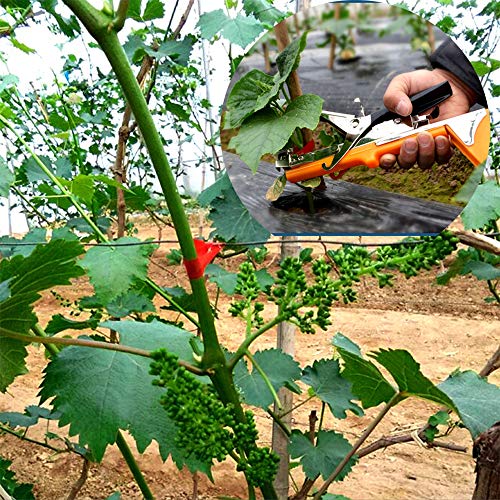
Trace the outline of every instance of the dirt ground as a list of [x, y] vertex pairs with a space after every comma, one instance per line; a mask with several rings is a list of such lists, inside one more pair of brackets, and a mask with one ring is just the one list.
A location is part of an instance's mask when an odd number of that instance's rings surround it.
[[[359, 344], [365, 352], [380, 347], [407, 348], [421, 364], [423, 373], [434, 381], [441, 381], [457, 367], [479, 371], [498, 346], [500, 337], [499, 306], [483, 302], [488, 293], [486, 286], [471, 277], [459, 277], [445, 287], [434, 284], [438, 268], [410, 280], [398, 277], [393, 287], [381, 289], [371, 280], [360, 283], [358, 303], [347, 306], [339, 305], [333, 312], [333, 324], [328, 331], [313, 336], [298, 334], [295, 343], [296, 358], [304, 366], [331, 353], [330, 340], [335, 332], [340, 331]], [[468, 448], [466, 453], [437, 449], [426, 449], [415, 442], [397, 445], [371, 454], [361, 460], [347, 479], [330, 487], [330, 492], [344, 495], [354, 500], [371, 499], [469, 499], [474, 489], [474, 462], [471, 456], [471, 439], [466, 431], [457, 429], [446, 441]], [[65, 454], [55, 455], [50, 451], [5, 434], [0, 436], [0, 456], [10, 459], [19, 480], [35, 484], [35, 497], [41, 500], [57, 500], [67, 498], [69, 491], [80, 475], [82, 464], [81, 458]], [[116, 447], [109, 447], [102, 463], [91, 467], [87, 481], [77, 498], [83, 499], [103, 499], [119, 490], [123, 499], [139, 499], [141, 495]], [[161, 462], [156, 447], [152, 445], [138, 460], [157, 499], [180, 499], [193, 497], [193, 476], [187, 471], [179, 471], [171, 461]], [[31, 347], [28, 362], [29, 374], [17, 378], [6, 394], [0, 394], [0, 411], [22, 411], [28, 405], [38, 403], [37, 394], [41, 373], [46, 362], [42, 349]], [[417, 429], [438, 409], [430, 404], [416, 400], [407, 400], [391, 412], [376, 430], [370, 442], [384, 435], [393, 435]], [[246, 498], [245, 483], [232, 462], [228, 461], [214, 467], [215, 485], [204, 477], [197, 478], [198, 499], [226, 497]], [[161, 285], [186, 284], [182, 267], [165, 267], [165, 253], [170, 246], [164, 245], [155, 254], [150, 271], [152, 277]], [[220, 316], [217, 327], [224, 344], [231, 350], [241, 342], [240, 323], [227, 314], [228, 299], [219, 302]], [[363, 418], [351, 417], [339, 422], [327, 414], [325, 428], [342, 431], [352, 441], [363, 432], [377, 410], [370, 409]], [[61, 307], [48, 292], [36, 307], [42, 326]], [[92, 291], [84, 280], [77, 280], [72, 287], [58, 289], [70, 299]], [[307, 429], [309, 412], [319, 407], [308, 402], [294, 413], [295, 425]], [[258, 413], [257, 418], [263, 444], [270, 444], [270, 420], [264, 413]], [[278, 260], [278, 246], [273, 244], [264, 264], [272, 272]], [[275, 346], [275, 334], [268, 333], [259, 343], [258, 348]], [[143, 226], [139, 236], [157, 236], [154, 227]], [[44, 427], [32, 430], [28, 435], [38, 439], [48, 430]], [[490, 378], [491, 382], [500, 383], [500, 375], [497, 371]], [[172, 230], [163, 230], [162, 238], [173, 238]], [[65, 432], [51, 423], [49, 429], [61, 434]], [[241, 260], [232, 259], [228, 266], [236, 268]], [[295, 481], [300, 485], [302, 477], [293, 469]], [[306, 399], [307, 393], [296, 397], [296, 403]], [[264, 313], [272, 317], [273, 310], [271, 305]], [[210, 285], [211, 294], [216, 292], [214, 286]], [[314, 251], [322, 252], [320, 245]]]

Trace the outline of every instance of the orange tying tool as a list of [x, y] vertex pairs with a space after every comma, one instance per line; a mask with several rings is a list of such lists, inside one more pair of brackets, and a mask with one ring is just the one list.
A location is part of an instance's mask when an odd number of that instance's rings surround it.
[[[275, 167], [284, 169], [287, 180], [295, 183], [326, 175], [336, 179], [347, 170], [358, 165], [365, 165], [371, 168], [379, 167], [380, 156], [388, 153], [398, 155], [404, 140], [425, 131], [434, 137], [447, 135], [452, 145], [456, 147], [476, 166], [484, 162], [488, 154], [489, 138], [489, 111], [483, 107], [449, 119], [430, 123], [440, 115], [438, 105], [453, 94], [447, 81], [418, 93], [410, 98], [413, 108], [410, 125], [404, 123], [401, 117], [385, 109], [371, 115], [358, 117], [341, 113], [325, 112], [326, 120], [346, 139], [342, 144], [314, 152], [304, 151], [296, 152], [287, 150], [278, 153]], [[430, 114], [422, 116], [418, 114], [430, 110]]]

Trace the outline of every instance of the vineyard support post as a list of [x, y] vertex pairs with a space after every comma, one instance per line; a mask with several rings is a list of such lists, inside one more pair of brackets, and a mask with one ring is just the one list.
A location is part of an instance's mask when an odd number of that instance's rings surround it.
[[[286, 500], [288, 497], [289, 483], [289, 454], [288, 450], [289, 438], [277, 423], [273, 421], [272, 438], [272, 450], [279, 455], [280, 459], [279, 469], [274, 482], [277, 495], [280, 500]], [[281, 408], [275, 403], [274, 408], [274, 412], [280, 419], [282, 424], [290, 429], [292, 422], [293, 392], [284, 387], [277, 392], [281, 403]], [[278, 325], [277, 347], [287, 354], [294, 356], [295, 336], [296, 327], [289, 323], [283, 322]], [[297, 237], [291, 236], [282, 236], [281, 253], [281, 261], [287, 257], [298, 257], [300, 250], [300, 245], [296, 243]]]

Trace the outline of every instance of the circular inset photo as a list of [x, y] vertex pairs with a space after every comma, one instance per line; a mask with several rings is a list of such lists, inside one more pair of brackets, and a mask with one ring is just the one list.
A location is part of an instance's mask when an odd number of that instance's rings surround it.
[[410, 12], [383, 4], [334, 3], [316, 7], [282, 22], [264, 36], [242, 60], [227, 91], [221, 125], [221, 139], [226, 169], [237, 194], [253, 216], [273, 234], [435, 234], [447, 227], [459, 214], [479, 181], [489, 144], [489, 113], [481, 84], [471, 64], [457, 45], [437, 28]]

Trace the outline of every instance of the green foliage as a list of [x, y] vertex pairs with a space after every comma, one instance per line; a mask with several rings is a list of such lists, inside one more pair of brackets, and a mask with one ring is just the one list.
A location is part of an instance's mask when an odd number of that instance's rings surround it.
[[27, 353], [23, 342], [7, 337], [11, 333], [27, 334], [37, 322], [37, 318], [33, 311], [33, 305], [40, 297], [39, 292], [60, 285], [69, 285], [70, 279], [83, 275], [83, 270], [76, 262], [77, 257], [82, 253], [83, 249], [79, 243], [60, 240], [53, 240], [45, 245], [39, 245], [26, 257], [19, 255], [0, 261], [0, 359], [0, 391], [3, 393], [16, 376], [26, 372], [24, 360]]
[[[307, 477], [314, 480], [319, 474], [324, 480], [335, 470], [347, 453], [351, 450], [352, 446], [341, 434], [334, 431], [328, 431], [322, 430], [318, 432], [316, 444], [312, 443], [308, 434], [297, 431], [293, 431], [290, 439], [289, 451], [292, 458], [300, 458], [300, 462]], [[345, 466], [336, 480], [341, 480], [346, 477], [356, 463], [356, 459], [352, 458]]]
[[463, 211], [461, 216], [465, 229], [472, 229], [481, 228], [487, 224], [490, 220], [495, 220], [500, 218], [500, 189], [495, 181], [491, 180], [478, 186], [473, 196]]
[[129, 17], [137, 21], [149, 21], [155, 19], [161, 19], [164, 15], [164, 6], [162, 0], [148, 0], [144, 8], [142, 8], [142, 0], [131, 0], [129, 8], [127, 13]]
[[303, 371], [301, 381], [310, 387], [316, 396], [322, 401], [327, 403], [333, 415], [339, 419], [343, 419], [347, 417], [347, 409], [359, 416], [364, 415], [360, 407], [352, 402], [355, 398], [351, 391], [351, 383], [340, 374], [339, 360], [324, 359], [320, 360], [315, 360], [312, 366], [307, 366]]
[[[252, 355], [252, 360], [253, 368], [250, 373], [246, 362], [242, 360], [236, 365], [234, 373], [235, 384], [241, 389], [244, 401], [248, 404], [263, 408], [267, 408], [273, 403], [274, 399], [266, 383], [270, 383], [276, 392], [283, 387], [288, 387], [296, 392], [300, 391], [294, 382], [300, 378], [301, 372], [299, 365], [290, 355], [284, 353], [279, 349], [269, 349], [262, 351], [258, 351]], [[256, 366], [265, 367], [265, 373], [269, 382], [265, 381]]]
[[264, 30], [264, 26], [252, 15], [243, 15], [239, 13], [233, 18], [228, 17], [222, 9], [218, 9], [201, 15], [197, 25], [203, 38], [210, 40], [218, 33], [232, 43], [244, 48], [254, 41]]
[[180, 265], [182, 262], [183, 257], [182, 256], [182, 252], [178, 249], [171, 249], [166, 253], [165, 257], [168, 265]]
[[497, 268], [500, 263], [500, 257], [474, 248], [460, 249], [455, 258], [446, 271], [437, 277], [437, 283], [441, 285], [446, 285], [454, 276], [461, 275], [473, 274], [479, 280], [496, 280], [500, 278], [500, 270]]
[[35, 498], [33, 494], [33, 484], [19, 483], [16, 478], [14, 472], [9, 469], [12, 463], [11, 461], [4, 459], [0, 457], [0, 484], [7, 493], [16, 499], [30, 500], [34, 500]]
[[179, 431], [176, 437], [176, 444], [201, 461], [211, 463], [215, 460], [223, 461], [229, 453], [239, 452], [238, 470], [243, 471], [250, 484], [257, 486], [262, 485], [276, 474], [279, 459], [267, 448], [260, 448], [255, 445], [258, 436], [252, 412], [246, 411], [244, 421], [236, 415], [234, 408], [221, 402], [211, 385], [204, 384], [198, 380], [183, 367], [179, 366], [177, 356], [162, 349], [153, 353], [153, 362], [151, 366], [151, 374], [158, 377], [153, 384], [167, 389], [160, 401], [170, 418], [177, 424]]
[[474, 439], [481, 433], [485, 431], [498, 421], [498, 416], [500, 413], [500, 388], [480, 377], [472, 371], [460, 371], [458, 370], [453, 373], [443, 382], [437, 387], [443, 392], [452, 400], [464, 425], [469, 431]]
[[441, 425], [449, 425], [450, 418], [447, 411], [440, 410], [430, 417], [429, 417], [426, 428], [425, 428], [424, 432], [426, 439], [430, 442], [434, 441], [435, 437], [439, 434], [439, 429], [437, 428]]
[[296, 128], [314, 129], [318, 124], [322, 109], [323, 99], [318, 96], [310, 94], [306, 94], [296, 98], [288, 105], [283, 114], [278, 114], [274, 109], [263, 109], [255, 113], [251, 117], [247, 118], [241, 127], [237, 136], [233, 137], [228, 146], [235, 149], [242, 159], [251, 169], [255, 173], [258, 168], [261, 157], [266, 154], [273, 154], [284, 148]]
[[0, 413], [0, 422], [14, 429], [19, 427], [24, 429], [36, 425], [40, 419], [51, 420], [57, 420], [60, 415], [58, 412], [54, 412], [46, 408], [38, 406], [31, 405], [26, 408], [24, 413], [14, 412], [4, 412]]
[[[126, 292], [136, 280], [143, 281], [147, 276], [149, 258], [154, 249], [154, 245], [118, 246], [110, 244], [90, 248], [82, 261], [82, 266], [87, 270], [90, 280], [94, 287], [97, 299], [105, 304]], [[136, 243], [140, 241], [136, 238], [124, 237], [119, 239], [114, 243], [121, 244]]]
[[419, 363], [417, 363], [408, 351], [399, 349], [395, 350], [391, 349], [381, 349], [378, 351], [370, 354], [370, 356], [387, 369], [397, 384], [402, 398], [406, 398], [411, 396], [429, 400], [452, 409], [457, 410], [450, 398], [421, 373]]
[[248, 210], [242, 203], [234, 190], [227, 174], [225, 174], [216, 183], [201, 194], [199, 198], [200, 205], [210, 205], [208, 217], [211, 221], [214, 228], [210, 236], [229, 242], [232, 241], [266, 241], [269, 237], [270, 233], [257, 222], [251, 215]]
[[[70, 425], [70, 435], [79, 434], [80, 445], [88, 445], [96, 461], [101, 460], [108, 445], [115, 442], [118, 430], [128, 430], [135, 440], [141, 454], [154, 439], [159, 443], [161, 456], [165, 459], [170, 455], [180, 468], [185, 463], [196, 466], [194, 462], [186, 462], [186, 455], [174, 445], [172, 438], [177, 432], [175, 425], [165, 414], [158, 401], [162, 393], [160, 389], [151, 385], [151, 378], [149, 374], [149, 360], [129, 354], [90, 348], [70, 346], [64, 349], [46, 368], [40, 396], [42, 401], [53, 398], [52, 406], [61, 413], [59, 426]], [[143, 323], [125, 321], [121, 322], [107, 322], [103, 326], [114, 329], [119, 333], [122, 344], [143, 349], [155, 349], [167, 344], [170, 350], [177, 353], [183, 358], [192, 361], [192, 351], [189, 343], [191, 335], [176, 327], [157, 322]]]
[[[238, 134], [231, 139], [228, 147], [233, 148], [255, 173], [262, 155], [273, 154], [284, 148], [288, 144], [296, 129], [304, 128], [313, 129], [318, 125], [323, 101], [320, 97], [310, 94], [299, 96], [291, 102], [284, 89], [290, 75], [299, 65], [300, 55], [306, 44], [306, 32], [284, 49], [278, 56], [276, 61], [278, 72], [272, 77], [257, 69], [253, 69], [242, 77], [233, 87], [227, 101], [226, 128], [239, 128]], [[280, 97], [282, 93], [287, 101], [285, 109], [281, 106]]]
[[362, 405], [365, 409], [378, 405], [383, 402], [387, 402], [396, 394], [396, 390], [392, 386], [385, 378], [377, 367], [371, 362], [363, 358], [358, 346], [353, 343], [344, 337], [337, 334], [333, 341], [344, 363], [344, 368], [341, 376], [351, 382], [353, 394], [361, 401]]
[[272, 1], [268, 0], [243, 0], [243, 7], [245, 12], [248, 16], [252, 15], [260, 21], [266, 29], [271, 29], [279, 22], [285, 18], [286, 14], [282, 12], [274, 6]]
[[1, 157], [0, 159], [0, 197], [7, 197], [9, 194], [9, 190], [15, 179], [14, 174], [11, 172], [6, 163]]

